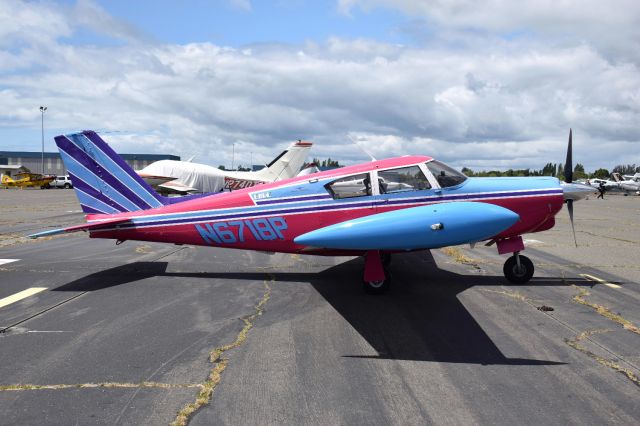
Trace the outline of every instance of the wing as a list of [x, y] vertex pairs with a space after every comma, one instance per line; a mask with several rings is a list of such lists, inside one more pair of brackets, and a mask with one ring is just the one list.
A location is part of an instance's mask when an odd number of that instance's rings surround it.
[[355, 250], [406, 250], [435, 248], [486, 240], [508, 229], [520, 219], [519, 215], [512, 211], [493, 204], [474, 202], [450, 202], [422, 206], [385, 212], [350, 220], [315, 230], [295, 238], [294, 243], [317, 248]]

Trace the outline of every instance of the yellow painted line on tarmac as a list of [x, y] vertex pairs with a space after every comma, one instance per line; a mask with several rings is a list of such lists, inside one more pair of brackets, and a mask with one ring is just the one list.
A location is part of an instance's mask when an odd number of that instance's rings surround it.
[[590, 281], [594, 281], [600, 284], [606, 285], [606, 286], [617, 289], [621, 288], [621, 286], [617, 284], [610, 283], [605, 280], [602, 279], [588, 274], [580, 274], [582, 277]]
[[13, 295], [0, 299], [0, 308], [4, 307], [11, 304], [19, 301], [36, 294], [48, 289], [45, 287], [32, 287], [34, 288], [29, 288]]

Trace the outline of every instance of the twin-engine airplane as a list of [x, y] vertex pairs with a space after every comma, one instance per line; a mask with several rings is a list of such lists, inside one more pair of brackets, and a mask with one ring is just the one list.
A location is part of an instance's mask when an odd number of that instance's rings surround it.
[[571, 184], [571, 133], [565, 173], [568, 183], [561, 185], [558, 179], [549, 177], [511, 178], [469, 178], [448, 166], [427, 156], [406, 156], [346, 167], [214, 195], [166, 198], [156, 193], [92, 130], [55, 138], [88, 223], [82, 225], [34, 234], [33, 238], [67, 232], [88, 231], [91, 238], [110, 238], [118, 241], [136, 240], [315, 255], [365, 255], [364, 286], [368, 292], [379, 293], [389, 289], [389, 275], [386, 269], [392, 253], [435, 248], [484, 241], [495, 243], [500, 254], [512, 253], [503, 266], [504, 273], [509, 282], [526, 283], [534, 273], [533, 263], [520, 253], [524, 248], [522, 234], [547, 230], [554, 226], [554, 218], [566, 200], [572, 219], [572, 202], [589, 194], [593, 188]]

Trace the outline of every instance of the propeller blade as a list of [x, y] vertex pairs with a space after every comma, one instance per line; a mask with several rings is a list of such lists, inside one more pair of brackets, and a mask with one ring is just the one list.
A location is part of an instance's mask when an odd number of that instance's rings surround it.
[[575, 229], [574, 225], [573, 212], [573, 199], [569, 199], [565, 202], [567, 203], [567, 207], [569, 214], [574, 240], [575, 246], [578, 247], [577, 244]]
[[565, 182], [572, 183], [573, 177], [572, 153], [572, 129], [570, 129], [569, 139], [564, 171]]

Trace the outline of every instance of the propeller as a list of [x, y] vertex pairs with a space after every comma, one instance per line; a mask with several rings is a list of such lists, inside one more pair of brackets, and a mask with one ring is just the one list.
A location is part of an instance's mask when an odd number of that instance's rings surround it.
[[[565, 164], [564, 171], [565, 182], [571, 184], [573, 180], [572, 150], [572, 128], [570, 130], [567, 153]], [[572, 228], [575, 246], [578, 247], [577, 244], [573, 215], [573, 199], [567, 199], [566, 202]]]

